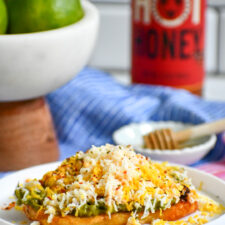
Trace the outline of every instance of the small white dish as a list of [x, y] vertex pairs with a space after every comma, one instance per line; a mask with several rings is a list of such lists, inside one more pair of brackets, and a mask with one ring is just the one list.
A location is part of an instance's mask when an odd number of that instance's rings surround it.
[[[3, 225], [18, 225], [22, 222], [27, 224], [31, 223], [30, 222], [21, 211], [18, 211], [14, 209], [7, 211], [1, 209], [3, 207], [13, 201], [13, 199], [9, 197], [13, 196], [15, 189], [19, 181], [23, 183], [26, 179], [41, 178], [44, 174], [50, 170], [54, 170], [59, 165], [59, 161], [55, 163], [51, 163], [33, 167], [19, 171], [4, 178], [0, 180], [0, 224]], [[183, 167], [187, 170], [188, 176], [192, 179], [192, 183], [198, 188], [202, 183], [202, 192], [209, 196], [218, 202], [225, 203], [225, 182], [220, 179], [216, 177], [201, 171], [188, 167]], [[216, 218], [215, 218], [206, 225], [220, 225], [224, 224], [225, 220], [225, 215], [222, 215]]]
[[192, 164], [198, 161], [204, 157], [215, 145], [217, 139], [215, 134], [209, 137], [205, 137], [186, 144], [194, 147], [186, 147], [182, 149], [172, 150], [159, 150], [143, 149], [144, 142], [143, 141], [143, 136], [148, 133], [157, 129], [170, 128], [175, 131], [181, 130], [186, 128], [190, 126], [190, 124], [186, 124], [177, 122], [167, 121], [169, 122], [161, 121], [159, 122], [153, 122], [135, 123], [124, 126], [119, 129], [113, 133], [113, 139], [116, 144], [123, 145], [132, 145], [136, 152], [140, 153], [154, 160], [167, 161], [180, 164], [187, 165]]
[[95, 45], [98, 32], [99, 20], [99, 12], [93, 3], [83, 0], [82, 3], [85, 13], [84, 17], [79, 21], [74, 24], [57, 29], [47, 31], [21, 34], [0, 35], [0, 101], [6, 101], [25, 100], [45, 95], [65, 84], [73, 78], [87, 63]]

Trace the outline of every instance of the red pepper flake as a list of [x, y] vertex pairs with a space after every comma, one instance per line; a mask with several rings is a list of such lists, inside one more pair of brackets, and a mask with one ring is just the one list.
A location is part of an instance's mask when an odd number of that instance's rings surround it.
[[65, 193], [67, 191], [65, 189], [61, 189], [60, 191], [61, 193]]
[[122, 172], [125, 174], [127, 174], [127, 171]]
[[52, 199], [49, 195], [48, 198], [49, 200], [53, 200]]
[[117, 185], [119, 186], [115, 189], [118, 190], [120, 189], [120, 185]]
[[83, 184], [83, 182], [79, 182], [79, 184]]
[[6, 207], [2, 209], [4, 210], [10, 210], [15, 207], [16, 202], [12, 202]]

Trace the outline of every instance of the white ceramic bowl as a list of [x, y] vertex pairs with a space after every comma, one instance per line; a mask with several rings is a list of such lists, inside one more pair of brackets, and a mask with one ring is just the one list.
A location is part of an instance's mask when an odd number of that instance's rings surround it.
[[186, 124], [175, 122], [170, 121], [166, 122], [150, 122], [135, 124], [135, 123], [122, 127], [116, 131], [115, 131], [113, 135], [113, 139], [116, 144], [125, 145], [131, 145], [135, 148], [136, 152], [137, 152], [149, 157], [154, 160], [167, 161], [187, 165], [192, 164], [198, 161], [204, 157], [214, 146], [216, 142], [216, 136], [214, 135], [207, 137], [202, 138], [195, 141], [191, 143], [187, 143], [187, 145], [192, 144], [194, 147], [186, 147], [182, 149], [176, 150], [158, 150], [144, 149], [143, 135], [144, 135], [154, 130], [164, 128], [170, 128], [176, 131], [184, 129], [190, 126], [190, 124]]
[[34, 33], [10, 35], [0, 35], [0, 101], [22, 100], [42, 96], [54, 90], [63, 85], [73, 78], [83, 67], [87, 62], [94, 47], [98, 31], [99, 19], [99, 14], [94, 5], [86, 1], [81, 1], [86, 15], [78, 22], [69, 26], [53, 30]]
[[[48, 171], [56, 169], [59, 163], [49, 163], [51, 164], [46, 164], [38, 166], [33, 167], [19, 171], [0, 180], [0, 224], [3, 225], [17, 225], [21, 224], [21, 221], [27, 221], [27, 224], [31, 223], [24, 215], [22, 212], [14, 209], [6, 211], [7, 210], [1, 210], [1, 208], [13, 201], [13, 200], [9, 197], [13, 195], [15, 188], [19, 182], [23, 183], [28, 177], [29, 179], [36, 178], [40, 178]], [[192, 180], [193, 184], [198, 188], [202, 184], [202, 191], [207, 195], [220, 202], [224, 204], [225, 202], [225, 182], [218, 178], [209, 174], [202, 172], [199, 170], [188, 167], [185, 167], [188, 173], [188, 175]], [[221, 216], [210, 221], [207, 225], [225, 225], [225, 215], [221, 215]]]

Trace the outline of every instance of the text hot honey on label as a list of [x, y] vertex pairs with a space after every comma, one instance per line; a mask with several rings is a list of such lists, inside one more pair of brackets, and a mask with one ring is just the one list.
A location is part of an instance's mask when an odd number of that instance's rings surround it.
[[205, 0], [132, 0], [132, 79], [134, 83], [141, 83], [170, 86], [187, 89], [197, 94], [201, 94], [204, 77], [204, 52], [205, 20], [205, 10], [206, 4]]

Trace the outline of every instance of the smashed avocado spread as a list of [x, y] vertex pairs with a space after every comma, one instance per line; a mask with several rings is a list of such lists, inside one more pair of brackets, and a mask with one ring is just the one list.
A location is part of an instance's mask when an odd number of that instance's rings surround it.
[[107, 145], [99, 147], [93, 147], [85, 153], [81, 152], [63, 161], [61, 165], [56, 170], [46, 173], [41, 180], [34, 179], [29, 181], [24, 184], [19, 184], [15, 191], [18, 205], [28, 205], [37, 210], [44, 210], [44, 213], [49, 215], [49, 223], [55, 215], [65, 216], [72, 215], [82, 217], [87, 217], [102, 214], [110, 214], [118, 212], [143, 212], [143, 218], [150, 213], [154, 213], [158, 210], [164, 210], [181, 201], [186, 201], [195, 202], [197, 198], [197, 193], [186, 173], [184, 169], [174, 166], [170, 166], [166, 163], [156, 163], [145, 157], [135, 153], [132, 147]]
[[[42, 208], [45, 197], [51, 199], [51, 195], [47, 194], [51, 192], [49, 188], [44, 189], [41, 185], [37, 183], [39, 188], [39, 189], [35, 188], [34, 186], [30, 187], [26, 187], [28, 192], [24, 191], [24, 188], [17, 187], [15, 194], [17, 198], [17, 205], [22, 205], [22, 204], [30, 206], [36, 210], [38, 210]], [[126, 205], [121, 205], [123, 204], [117, 206], [117, 210], [113, 207], [107, 207], [104, 202], [98, 200], [97, 204], [93, 203], [94, 202], [89, 202], [76, 209], [75, 210], [69, 214], [72, 215], [82, 217], [97, 216], [95, 215], [105, 214], [109, 212], [111, 213], [120, 212], [129, 212], [128, 207], [127, 209]], [[155, 205], [155, 211], [159, 210], [161, 208], [163, 209], [165, 207], [161, 207], [159, 200]], [[144, 207], [139, 207], [138, 209], [137, 207], [137, 212], [142, 212], [144, 211]], [[187, 196], [187, 192], [182, 196]], [[172, 206], [175, 202], [175, 198], [172, 204]], [[152, 205], [154, 202], [154, 200], [152, 200]], [[131, 207], [135, 209], [135, 206]]]

